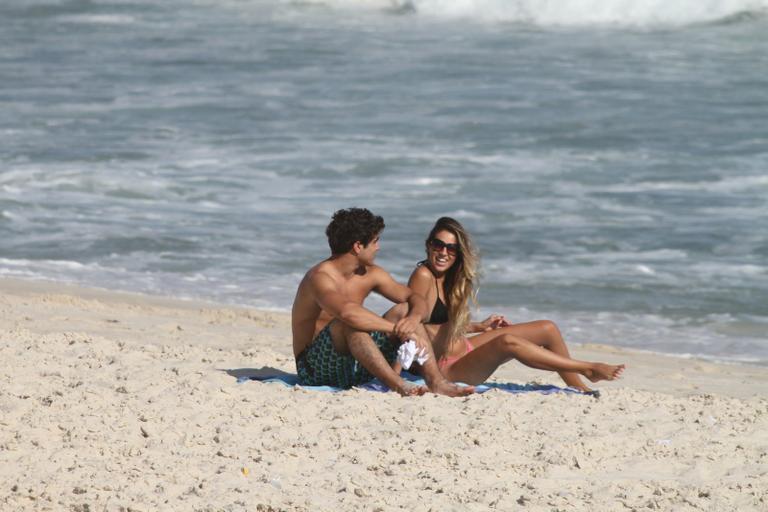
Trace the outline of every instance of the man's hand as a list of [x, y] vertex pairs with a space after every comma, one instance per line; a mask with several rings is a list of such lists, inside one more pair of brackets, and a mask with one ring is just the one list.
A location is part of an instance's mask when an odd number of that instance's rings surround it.
[[395, 335], [402, 341], [405, 341], [409, 339], [413, 339], [421, 322], [419, 318], [409, 315], [399, 320], [395, 325], [393, 330]]

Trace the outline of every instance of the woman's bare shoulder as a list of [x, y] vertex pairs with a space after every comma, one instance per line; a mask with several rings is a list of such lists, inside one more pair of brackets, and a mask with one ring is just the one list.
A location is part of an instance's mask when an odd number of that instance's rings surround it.
[[413, 286], [415, 284], [430, 284], [434, 281], [434, 277], [429, 269], [424, 265], [418, 265], [413, 271], [409, 279], [409, 286]]
[[417, 265], [412, 272], [412, 276], [417, 276], [430, 278], [434, 277], [432, 273], [426, 265]]

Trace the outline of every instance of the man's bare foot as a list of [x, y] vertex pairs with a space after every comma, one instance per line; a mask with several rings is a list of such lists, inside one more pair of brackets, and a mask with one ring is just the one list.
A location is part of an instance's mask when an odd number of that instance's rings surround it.
[[582, 374], [592, 382], [597, 382], [603, 380], [614, 380], [620, 377], [621, 374], [625, 368], [625, 364], [615, 365], [610, 365], [602, 363], [594, 363], [592, 368], [584, 371]]
[[431, 391], [435, 393], [452, 397], [466, 396], [475, 393], [475, 386], [460, 386], [447, 380], [443, 380], [432, 385]]
[[428, 390], [428, 388], [424, 386], [414, 384], [407, 382], [403, 382], [401, 387], [394, 389], [402, 396], [421, 396], [425, 394]]

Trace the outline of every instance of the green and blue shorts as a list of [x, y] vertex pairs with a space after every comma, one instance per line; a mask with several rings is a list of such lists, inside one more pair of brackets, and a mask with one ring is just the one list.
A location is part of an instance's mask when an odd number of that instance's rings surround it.
[[[310, 386], [332, 386], [346, 389], [375, 379], [351, 354], [339, 354], [333, 345], [330, 327], [333, 321], [321, 330], [315, 338], [296, 359], [296, 364], [299, 384]], [[371, 337], [386, 359], [391, 364], [397, 358], [397, 347], [390, 342], [389, 335], [383, 332], [375, 331], [370, 333]]]

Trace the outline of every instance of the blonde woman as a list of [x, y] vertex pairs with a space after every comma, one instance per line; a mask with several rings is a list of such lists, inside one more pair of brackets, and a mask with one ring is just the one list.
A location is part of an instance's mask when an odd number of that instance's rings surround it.
[[566, 385], [584, 391], [591, 391], [581, 379], [582, 375], [593, 382], [617, 379], [625, 366], [581, 361], [572, 358], [557, 326], [551, 321], [543, 320], [511, 325], [500, 315], [493, 315], [481, 322], [472, 322], [470, 318], [470, 302], [474, 302], [478, 258], [477, 253], [467, 232], [459, 222], [449, 217], [443, 217], [438, 220], [426, 239], [427, 259], [420, 263], [410, 276], [409, 287], [427, 300], [429, 315], [425, 322], [441, 371], [448, 380], [474, 384], [483, 383], [502, 364], [513, 359], [533, 368], [558, 372]]

